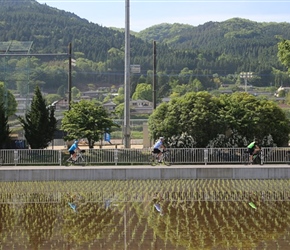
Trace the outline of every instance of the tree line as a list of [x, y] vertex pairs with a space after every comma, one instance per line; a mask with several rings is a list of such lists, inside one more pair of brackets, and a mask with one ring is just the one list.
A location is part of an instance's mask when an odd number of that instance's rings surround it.
[[[136, 79], [143, 77], [150, 77], [150, 72], [153, 68], [152, 47], [152, 41], [157, 40], [157, 72], [170, 78], [178, 76], [185, 68], [189, 69], [191, 78], [197, 78], [202, 84], [204, 89], [214, 88], [213, 75], [218, 75], [221, 80], [227, 80], [243, 71], [253, 71], [257, 77], [250, 83], [255, 86], [286, 86], [289, 82], [289, 76], [285, 74], [285, 67], [277, 59], [277, 50], [278, 36], [290, 40], [290, 24], [284, 23], [258, 23], [243, 19], [235, 18], [222, 22], [209, 22], [197, 27], [178, 24], [164, 24], [153, 26], [141, 32], [131, 34], [131, 64], [141, 64], [141, 73], [132, 78], [132, 95], [136, 84]], [[89, 22], [73, 14], [40, 4], [35, 1], [2, 1], [1, 10], [0, 41], [34, 41], [30, 52], [37, 53], [67, 53], [69, 42], [73, 43], [73, 56], [78, 62], [73, 71], [73, 83], [79, 88], [90, 83], [97, 85], [105, 84], [120, 85], [124, 80], [124, 34], [122, 30], [106, 28]], [[42, 58], [43, 62], [35, 58], [28, 62], [24, 59], [8, 58], [1, 58], [0, 69], [0, 80], [6, 79], [12, 90], [17, 85], [29, 78], [33, 82], [38, 81], [43, 84], [48, 91], [55, 91], [62, 85], [67, 85], [67, 61], [56, 58]], [[164, 84], [158, 76], [158, 83]]]
[[[169, 144], [174, 147], [242, 147], [255, 138], [259, 139], [262, 146], [284, 146], [288, 144], [290, 128], [290, 122], [283, 110], [277, 106], [274, 102], [245, 93], [237, 92], [229, 95], [225, 93], [217, 97], [205, 91], [191, 91], [185, 88], [185, 92], [173, 97], [168, 104], [164, 102], [159, 105], [149, 118], [149, 128], [153, 139], [162, 136], [166, 138]], [[62, 129], [70, 135], [65, 139], [86, 138], [92, 148], [95, 142], [99, 140], [105, 132], [111, 133], [117, 125], [113, 121], [113, 116], [106, 111], [100, 102], [83, 100], [72, 104], [72, 109], [65, 112], [62, 122]], [[32, 148], [46, 148], [51, 140], [56, 129], [56, 121], [53, 107], [48, 106], [38, 86], [36, 86], [30, 110], [22, 117], [18, 117], [24, 129], [26, 139]], [[1, 129], [0, 146], [4, 148], [11, 132], [8, 123], [9, 110], [5, 108], [3, 100], [0, 106], [0, 125]], [[279, 50], [278, 57], [281, 62], [290, 71], [290, 40], [282, 40], [278, 45]], [[139, 83], [133, 96], [137, 98], [150, 95], [151, 85], [144, 83]], [[119, 88], [119, 103], [122, 104], [123, 91]], [[5, 96], [5, 89], [2, 83], [1, 92]], [[13, 107], [13, 98], [8, 99]], [[197, 81], [193, 87], [201, 86]], [[12, 96], [8, 91], [6, 95]], [[186, 73], [183, 78], [188, 78]]]

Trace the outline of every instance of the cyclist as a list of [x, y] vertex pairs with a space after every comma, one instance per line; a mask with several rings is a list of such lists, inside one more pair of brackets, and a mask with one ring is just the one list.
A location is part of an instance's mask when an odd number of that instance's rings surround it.
[[249, 161], [251, 165], [253, 161], [253, 155], [257, 154], [260, 150], [260, 147], [258, 145], [258, 141], [256, 138], [254, 141], [250, 143], [247, 147], [249, 155]]
[[158, 161], [160, 164], [161, 160], [161, 158], [160, 160], [162, 154], [162, 150], [163, 152], [166, 148], [163, 143], [164, 143], [164, 137], [160, 137], [158, 141], [155, 144], [153, 148], [153, 153], [157, 154]]
[[80, 149], [78, 145], [78, 140], [76, 139], [69, 149], [70, 150], [68, 150], [71, 156], [71, 158], [74, 162], [76, 159], [76, 150], [80, 150]]

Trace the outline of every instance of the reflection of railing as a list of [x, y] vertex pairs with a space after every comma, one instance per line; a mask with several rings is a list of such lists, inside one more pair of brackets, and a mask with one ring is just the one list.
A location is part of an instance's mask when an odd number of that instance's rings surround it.
[[35, 193], [0, 193], [0, 204], [14, 204], [33, 203], [60, 203], [61, 201], [61, 193], [57, 192], [51, 193], [52, 192], [47, 193], [43, 192], [44, 193], [33, 192]]
[[[171, 156], [170, 161], [172, 165], [177, 164], [197, 164], [201, 165], [212, 164], [245, 164], [245, 148], [170, 148]], [[151, 153], [151, 149], [145, 148], [140, 149], [112, 148], [109, 149], [103, 148], [101, 149], [88, 149], [84, 155], [87, 165], [134, 165], [138, 164], [143, 165], [149, 165], [149, 156]], [[2, 165], [65, 165], [66, 160], [69, 156], [68, 150], [28, 149], [6, 150], [1, 150], [1, 159]], [[261, 165], [266, 164], [281, 164], [290, 163], [290, 148], [286, 147], [282, 148], [277, 147], [273, 148], [263, 148], [261, 156]]]
[[[170, 191], [165, 191], [160, 193], [159, 196], [162, 200], [179, 201], [248, 201], [254, 198], [263, 201], [290, 201], [290, 191], [283, 189], [285, 190], [269, 191], [266, 190], [262, 191], [198, 191], [184, 191], [180, 192]], [[153, 198], [146, 193], [138, 192], [139, 193], [125, 192], [114, 193], [106, 192], [91, 192], [83, 196], [82, 202], [87, 203], [91, 203], [109, 201], [112, 203], [125, 202], [140, 202], [151, 201], [155, 198]]]
[[[243, 191], [243, 187], [239, 191], [230, 191], [184, 191], [180, 192], [170, 191], [165, 191], [159, 194], [158, 198], [161, 200], [174, 201], [234, 201], [232, 202], [248, 201], [253, 199], [263, 201], [290, 201], [290, 191], [285, 189], [283, 190]], [[120, 202], [149, 202], [154, 200], [154, 195], [149, 196], [148, 193], [144, 193], [140, 192], [136, 193], [132, 192], [91, 192], [87, 193], [82, 193], [81, 195], [70, 197], [71, 200], [83, 203], [105, 203], [116, 204]], [[50, 193], [52, 192], [44, 192], [40, 193], [36, 192], [32, 193], [0, 193], [0, 204], [13, 204], [36, 203], [59, 203], [63, 200], [68, 199], [68, 195], [64, 193], [58, 192]]]

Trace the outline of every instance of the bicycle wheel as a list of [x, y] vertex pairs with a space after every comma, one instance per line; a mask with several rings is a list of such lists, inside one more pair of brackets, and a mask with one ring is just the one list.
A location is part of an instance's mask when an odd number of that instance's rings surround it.
[[74, 163], [74, 164], [79, 165], [85, 166], [86, 164], [85, 157], [83, 156], [79, 156], [75, 162]]
[[253, 156], [253, 164], [256, 164], [263, 165], [261, 161], [261, 159], [260, 155], [257, 155]]
[[163, 162], [166, 166], [170, 166], [171, 164], [170, 157], [169, 153], [165, 153], [163, 156]]
[[70, 155], [66, 160], [65, 163], [66, 166], [71, 166], [73, 163], [73, 161]]
[[149, 157], [149, 164], [152, 166], [156, 166], [157, 165], [157, 161], [156, 156], [155, 154], [151, 154]]

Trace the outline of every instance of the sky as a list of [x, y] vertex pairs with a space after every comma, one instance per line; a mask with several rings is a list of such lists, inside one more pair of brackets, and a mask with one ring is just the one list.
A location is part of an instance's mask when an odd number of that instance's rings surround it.
[[[130, 30], [138, 32], [151, 26], [163, 23], [176, 23], [189, 24], [195, 26], [201, 25], [207, 22], [212, 21], [220, 22], [236, 17], [243, 18], [258, 22], [286, 22], [290, 23], [290, 0], [279, 1], [279, 0], [268, 1], [250, 0], [246, 1], [234, 0], [227, 0], [223, 1], [219, 0], [173, 0], [129, 0], [130, 26]], [[107, 27], [125, 28], [125, 16], [126, 10], [125, 6], [126, 0], [36, 0], [40, 3], [73, 13], [82, 18], [86, 19], [91, 22]]]

